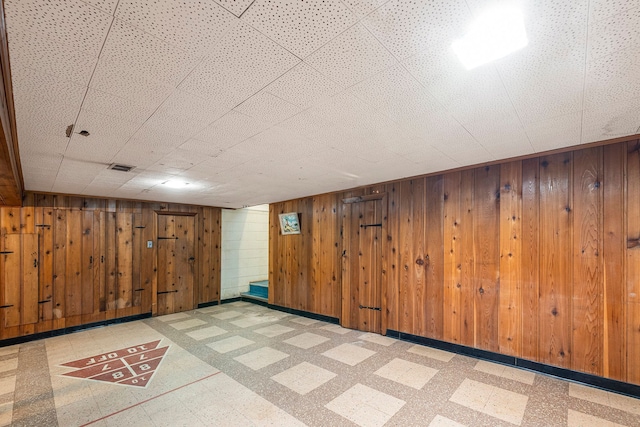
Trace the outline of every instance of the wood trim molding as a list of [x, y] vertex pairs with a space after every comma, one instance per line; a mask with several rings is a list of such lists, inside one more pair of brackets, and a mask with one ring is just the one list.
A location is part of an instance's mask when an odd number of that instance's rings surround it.
[[15, 206], [22, 206], [23, 179], [18, 149], [14, 102], [13, 97], [9, 53], [3, 2], [0, 1], [0, 72], [2, 80], [0, 87], [0, 205]]
[[158, 215], [163, 215], [184, 216], [197, 216], [197, 212], [188, 212], [172, 211], [158, 210], [153, 211]]

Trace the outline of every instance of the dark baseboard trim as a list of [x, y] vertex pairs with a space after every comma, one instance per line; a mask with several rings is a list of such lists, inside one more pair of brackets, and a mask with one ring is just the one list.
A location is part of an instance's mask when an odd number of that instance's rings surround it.
[[109, 325], [123, 323], [150, 318], [153, 313], [144, 313], [142, 314], [112, 319], [85, 324], [43, 332], [2, 340], [0, 340], [0, 347], [9, 346], [57, 336], [68, 334], [83, 330], [106, 326]]
[[636, 398], [640, 398], [640, 386], [594, 375], [571, 370], [502, 354], [438, 340], [392, 330], [387, 330], [387, 336], [410, 342], [415, 343], [450, 352], [521, 368], [568, 380], [585, 384], [599, 388], [604, 390], [626, 395]]
[[242, 301], [242, 298], [240, 297], [235, 297], [233, 298], [232, 298], [221, 300], [221, 304], [225, 304], [235, 302]]
[[268, 302], [262, 301], [256, 299], [241, 297], [242, 301], [251, 302], [251, 303], [267, 307], [276, 310], [291, 314], [309, 318], [316, 320], [334, 324], [339, 324], [339, 318], [324, 315], [291, 308], [275, 305], [269, 304]]
[[218, 305], [220, 303], [217, 301], [210, 301], [212, 302], [199, 303], [197, 306], [198, 310], [200, 308], [204, 308]]

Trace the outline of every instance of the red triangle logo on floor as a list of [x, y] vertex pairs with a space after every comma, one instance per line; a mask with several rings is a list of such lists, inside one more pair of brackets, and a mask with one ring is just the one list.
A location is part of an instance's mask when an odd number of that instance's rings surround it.
[[157, 340], [81, 359], [65, 363], [59, 366], [76, 368], [76, 370], [63, 374], [63, 376], [114, 383], [127, 386], [146, 387], [150, 382], [156, 371], [159, 367], [169, 346], [157, 348], [161, 340]]

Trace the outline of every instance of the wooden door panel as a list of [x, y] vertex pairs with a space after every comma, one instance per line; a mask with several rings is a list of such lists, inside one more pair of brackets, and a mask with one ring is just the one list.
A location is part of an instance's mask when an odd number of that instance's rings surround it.
[[175, 237], [174, 228], [174, 217], [169, 215], [158, 215], [158, 238], [157, 242], [158, 260], [157, 310], [158, 315], [170, 314], [174, 312], [173, 295], [173, 281], [175, 269], [175, 240], [171, 237]]
[[21, 259], [21, 255], [20, 234], [6, 234], [2, 240], [3, 244], [0, 248], [2, 252], [0, 266], [3, 276], [3, 286], [2, 299], [0, 302], [3, 319], [3, 327], [10, 327], [19, 326], [20, 322], [20, 301], [21, 267], [20, 263]]
[[382, 200], [370, 200], [354, 203], [345, 204], [344, 230], [343, 240], [345, 252], [343, 259], [343, 325], [350, 328], [379, 333], [381, 329], [381, 246], [382, 224]]
[[38, 259], [39, 255], [38, 234], [33, 234], [24, 234], [21, 236], [22, 240], [22, 258], [23, 262], [22, 269], [23, 290], [21, 303], [22, 315], [21, 323], [24, 325], [38, 323], [39, 279], [39, 266]]

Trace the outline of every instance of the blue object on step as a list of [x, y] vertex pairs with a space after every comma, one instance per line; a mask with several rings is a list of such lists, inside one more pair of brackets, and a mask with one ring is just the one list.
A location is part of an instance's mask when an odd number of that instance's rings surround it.
[[244, 296], [253, 297], [263, 299], [268, 299], [268, 280], [264, 280], [260, 281], [254, 281], [249, 283], [249, 292], [241, 294]]

